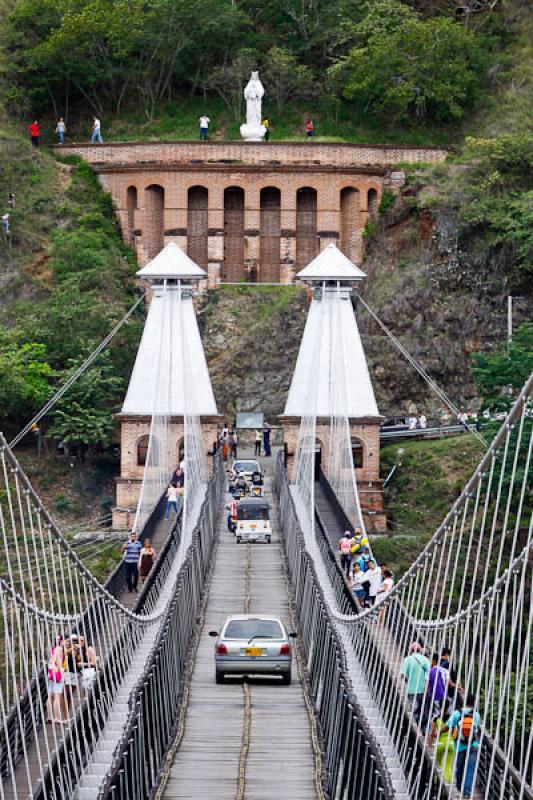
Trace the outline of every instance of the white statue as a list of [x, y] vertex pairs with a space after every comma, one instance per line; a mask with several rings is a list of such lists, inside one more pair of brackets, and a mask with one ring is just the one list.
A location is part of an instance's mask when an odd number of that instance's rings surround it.
[[262, 125], [261, 106], [264, 93], [264, 88], [260, 80], [258, 71], [252, 71], [250, 79], [244, 90], [244, 97], [246, 101], [246, 124], [241, 125], [240, 129], [241, 135], [246, 141], [261, 141], [264, 137], [267, 129]]

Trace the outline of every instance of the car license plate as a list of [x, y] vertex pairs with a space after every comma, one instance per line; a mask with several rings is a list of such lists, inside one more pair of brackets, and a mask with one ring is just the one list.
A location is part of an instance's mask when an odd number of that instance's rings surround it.
[[250, 648], [245, 648], [245, 655], [248, 656], [255, 657], [260, 656], [264, 653], [263, 652], [262, 648], [252, 647], [248, 647]]
[[255, 530], [257, 526], [256, 525], [252, 525], [250, 526], [251, 530]]

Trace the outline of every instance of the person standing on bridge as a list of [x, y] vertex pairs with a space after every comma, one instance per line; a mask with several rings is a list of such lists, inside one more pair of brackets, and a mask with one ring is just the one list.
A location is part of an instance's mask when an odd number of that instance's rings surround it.
[[124, 565], [126, 581], [129, 593], [137, 592], [138, 578], [139, 577], [138, 566], [139, 558], [142, 547], [141, 543], [138, 539], [135, 531], [131, 531], [129, 540], [123, 545], [122, 550], [124, 554]]
[[170, 511], [172, 507], [177, 515], [179, 512], [179, 493], [177, 485], [175, 483], [171, 483], [168, 487], [166, 495], [167, 499], [166, 501], [165, 518], [168, 521], [170, 517]]
[[142, 583], [144, 583], [150, 572], [156, 560], [156, 552], [151, 543], [151, 539], [146, 538], [140, 552], [139, 563], [139, 573]]
[[480, 745], [479, 739], [481, 720], [479, 713], [475, 709], [475, 697], [472, 693], [467, 695], [465, 708], [461, 711], [457, 709], [450, 718], [442, 730], [443, 734], [451, 729], [455, 744], [456, 766], [456, 786], [462, 797], [467, 798], [471, 797]]
[[368, 582], [369, 586], [368, 595], [369, 593], [369, 603], [372, 607], [376, 602], [376, 598], [381, 587], [382, 581], [382, 577], [381, 570], [374, 560], [369, 560], [368, 564], [368, 568], [365, 573], [366, 582]]
[[64, 661], [63, 638], [59, 633], [55, 638], [55, 645], [51, 648], [50, 659], [48, 663], [48, 696], [47, 711], [48, 715], [47, 720], [49, 723], [68, 724], [62, 717], [62, 698], [64, 690]]
[[407, 698], [408, 703], [415, 719], [418, 719], [423, 701], [427, 677], [430, 669], [430, 663], [427, 657], [423, 653], [423, 647], [416, 641], [409, 646], [409, 655], [403, 661], [401, 667], [401, 673], [406, 682]]
[[350, 581], [352, 560], [351, 549], [352, 540], [351, 533], [348, 529], [339, 541], [340, 559], [341, 568], [345, 574], [348, 581]]
[[263, 429], [263, 439], [264, 453], [266, 457], [271, 457], [271, 446], [270, 442], [271, 434], [271, 428], [269, 424], [265, 421]]

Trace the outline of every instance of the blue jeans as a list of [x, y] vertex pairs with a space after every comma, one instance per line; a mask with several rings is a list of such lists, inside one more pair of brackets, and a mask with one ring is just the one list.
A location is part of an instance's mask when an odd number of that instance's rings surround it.
[[95, 143], [97, 141], [100, 143], [104, 143], [102, 138], [100, 129], [95, 129], [92, 134], [91, 141], [91, 143]]
[[62, 146], [64, 144], [65, 134], [63, 131], [59, 131], [58, 134], [59, 138], [59, 142]]
[[170, 511], [173, 506], [174, 509], [176, 514], [178, 514], [178, 505], [177, 501], [173, 500], [167, 500], [166, 504], [165, 519], [169, 520], [170, 516]]
[[200, 131], [200, 140], [202, 141], [206, 141], [207, 139], [208, 133], [208, 129], [206, 128], [202, 128], [201, 126]]
[[456, 782], [457, 788], [460, 792], [464, 778], [463, 795], [466, 798], [471, 796], [478, 754], [478, 748], [471, 747], [470, 749], [466, 748], [458, 753], [456, 764]]

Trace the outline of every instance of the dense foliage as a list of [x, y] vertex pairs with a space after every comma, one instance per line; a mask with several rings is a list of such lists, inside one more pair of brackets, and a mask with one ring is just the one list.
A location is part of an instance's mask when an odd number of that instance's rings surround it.
[[524, 323], [514, 331], [512, 340], [506, 349], [487, 354], [479, 353], [474, 354], [472, 358], [472, 370], [485, 406], [494, 409], [507, 410], [533, 371], [533, 323]]
[[472, 25], [455, 18], [453, 4], [443, 4], [443, 11], [426, 20], [405, 0], [380, 0], [376, 4], [360, 0], [261, 0], [151, 0], [64, 0], [1, 0], [7, 7], [4, 23], [7, 82], [6, 96], [12, 110], [37, 113], [53, 108], [55, 115], [68, 114], [70, 104], [81, 101], [99, 116], [107, 110], [117, 112], [128, 103], [140, 104], [149, 120], [158, 104], [186, 91], [219, 93], [237, 118], [241, 110], [243, 82], [252, 67], [258, 66], [265, 75], [278, 115], [288, 101], [307, 98], [312, 90], [314, 98], [346, 98], [362, 112], [406, 120], [441, 120], [459, 118], [474, 101], [485, 79], [489, 39]]
[[[7, 420], [13, 432], [38, 410], [53, 392], [92, 351], [133, 302], [131, 275], [133, 270], [130, 253], [123, 245], [115, 223], [110, 198], [99, 189], [96, 178], [85, 164], [75, 164], [63, 191], [48, 171], [48, 157], [35, 156], [30, 146], [24, 143], [19, 150], [18, 174], [10, 174], [9, 185], [17, 192], [13, 253], [22, 249], [28, 258], [27, 244], [20, 239], [19, 223], [24, 219], [23, 207], [30, 201], [30, 214], [35, 222], [40, 219], [40, 209], [46, 209], [47, 229], [55, 216], [57, 225], [47, 232], [46, 254], [39, 259], [40, 269], [20, 274], [24, 281], [20, 299], [9, 304], [9, 325], [0, 336], [0, 416]], [[69, 443], [108, 443], [114, 428], [114, 415], [124, 393], [142, 322], [140, 318], [128, 323], [115, 338], [109, 348], [63, 398], [45, 425], [51, 434]], [[38, 208], [19, 188], [19, 181], [40, 175]], [[40, 239], [46, 234], [34, 224]]]

